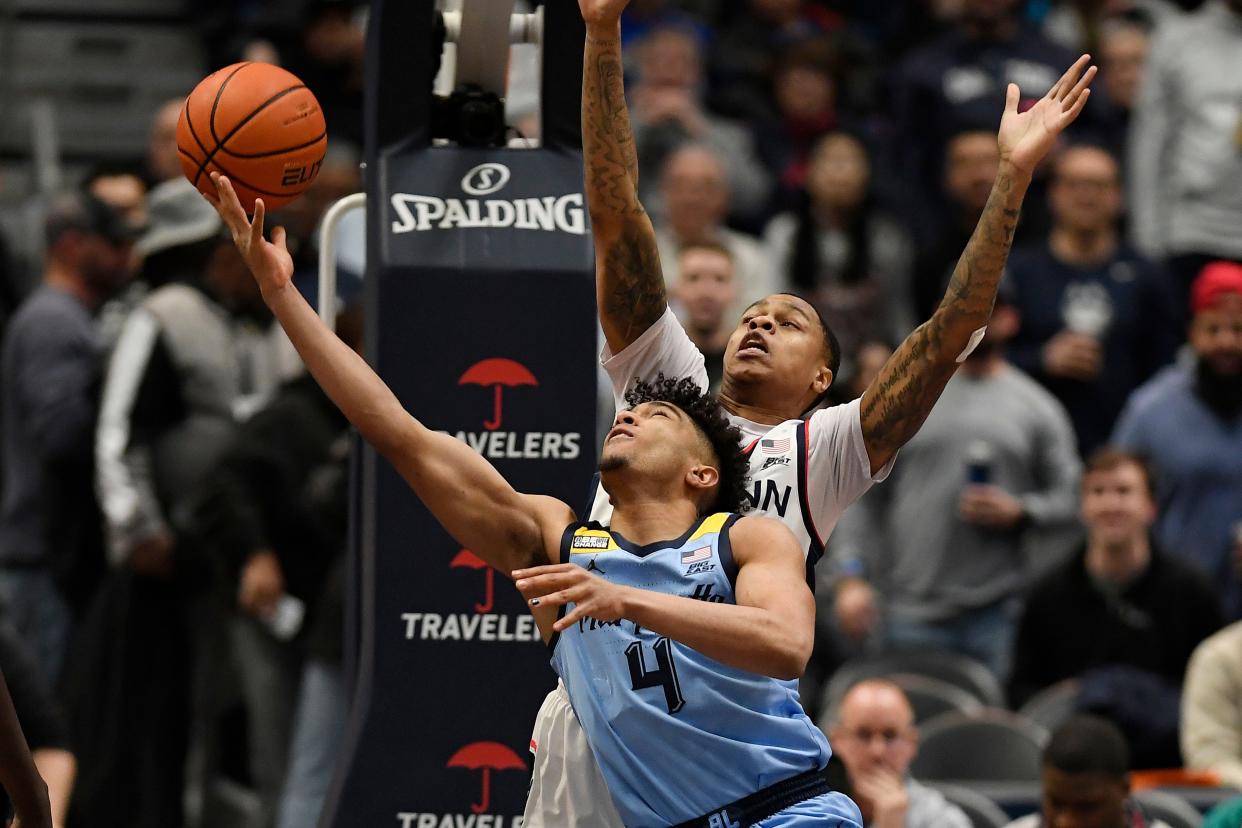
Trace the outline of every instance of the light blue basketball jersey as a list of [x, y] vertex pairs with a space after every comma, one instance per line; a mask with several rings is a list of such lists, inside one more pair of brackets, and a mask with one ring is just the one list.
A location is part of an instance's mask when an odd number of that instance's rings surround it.
[[[823, 767], [831, 754], [827, 740], [800, 707], [797, 681], [783, 681], [727, 666], [629, 621], [601, 622], [585, 618], [553, 639], [552, 666], [561, 678], [620, 814], [628, 828], [666, 826], [689, 820], [798, 774]], [[594, 522], [570, 525], [562, 538], [561, 560], [581, 566], [614, 583], [711, 602], [735, 603], [733, 584], [736, 574], [727, 532], [739, 516], [721, 513], [698, 520], [681, 538], [639, 547]]]

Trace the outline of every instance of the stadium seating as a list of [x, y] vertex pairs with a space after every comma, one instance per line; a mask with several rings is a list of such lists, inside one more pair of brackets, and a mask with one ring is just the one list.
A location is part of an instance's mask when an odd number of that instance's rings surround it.
[[852, 685], [865, 678], [890, 677], [896, 674], [914, 674], [939, 680], [958, 687], [973, 695], [983, 705], [1002, 708], [1005, 703], [1004, 693], [998, 681], [986, 666], [968, 657], [955, 653], [939, 651], [896, 652], [895, 653], [847, 662], [833, 676], [824, 692], [822, 710], [832, 710]]
[[909, 770], [916, 779], [928, 780], [1035, 780], [1039, 778], [1041, 752], [1048, 738], [1047, 730], [1017, 714], [998, 709], [986, 709], [974, 714], [946, 713], [922, 725], [920, 750]]
[[974, 828], [1003, 828], [1011, 822], [1009, 816], [995, 802], [985, 795], [968, 787], [945, 783], [937, 783], [932, 786], [946, 797], [948, 801], [957, 806], [969, 817]]

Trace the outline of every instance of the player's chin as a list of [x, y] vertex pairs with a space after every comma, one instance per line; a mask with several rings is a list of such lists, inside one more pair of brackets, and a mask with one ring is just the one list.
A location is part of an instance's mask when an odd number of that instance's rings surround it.
[[599, 461], [598, 470], [602, 473], [614, 472], [623, 468], [628, 464], [628, 457], [624, 447], [619, 445], [611, 445], [605, 444], [601, 452]]

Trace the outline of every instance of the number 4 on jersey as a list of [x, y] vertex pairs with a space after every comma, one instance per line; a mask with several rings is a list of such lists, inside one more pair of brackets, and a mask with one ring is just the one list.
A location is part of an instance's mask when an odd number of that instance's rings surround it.
[[651, 648], [655, 651], [657, 670], [647, 670], [644, 663], [642, 643], [638, 641], [631, 643], [625, 650], [632, 682], [632, 689], [636, 691], [660, 686], [664, 691], [669, 714], [675, 714], [683, 707], [685, 702], [681, 692], [670, 641], [666, 638], [660, 637]]

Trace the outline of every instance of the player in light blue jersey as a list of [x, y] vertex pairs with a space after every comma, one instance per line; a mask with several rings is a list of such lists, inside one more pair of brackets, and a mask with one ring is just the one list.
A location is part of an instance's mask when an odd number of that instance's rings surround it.
[[386, 457], [451, 535], [500, 571], [513, 574], [530, 605], [574, 706], [584, 711], [592, 751], [607, 774], [614, 803], [629, 828], [686, 825], [708, 828], [860, 828], [862, 816], [846, 795], [830, 792], [821, 772], [829, 756], [828, 743], [799, 706], [794, 681], [806, 666], [813, 644], [814, 600], [805, 579], [803, 550], [788, 528], [766, 518], [733, 516], [743, 499], [747, 459], [738, 451], [739, 433], [691, 379], [640, 385], [601, 448], [600, 477], [615, 506], [610, 531], [579, 523], [571, 507], [555, 498], [517, 493], [486, 459], [455, 437], [429, 429], [409, 414], [365, 361], [331, 332], [292, 285], [293, 265], [280, 227], [265, 241], [262, 201], [248, 220], [229, 181], [213, 172], [216, 206], [261, 288], [262, 295], [317, 381], [367, 441]]

